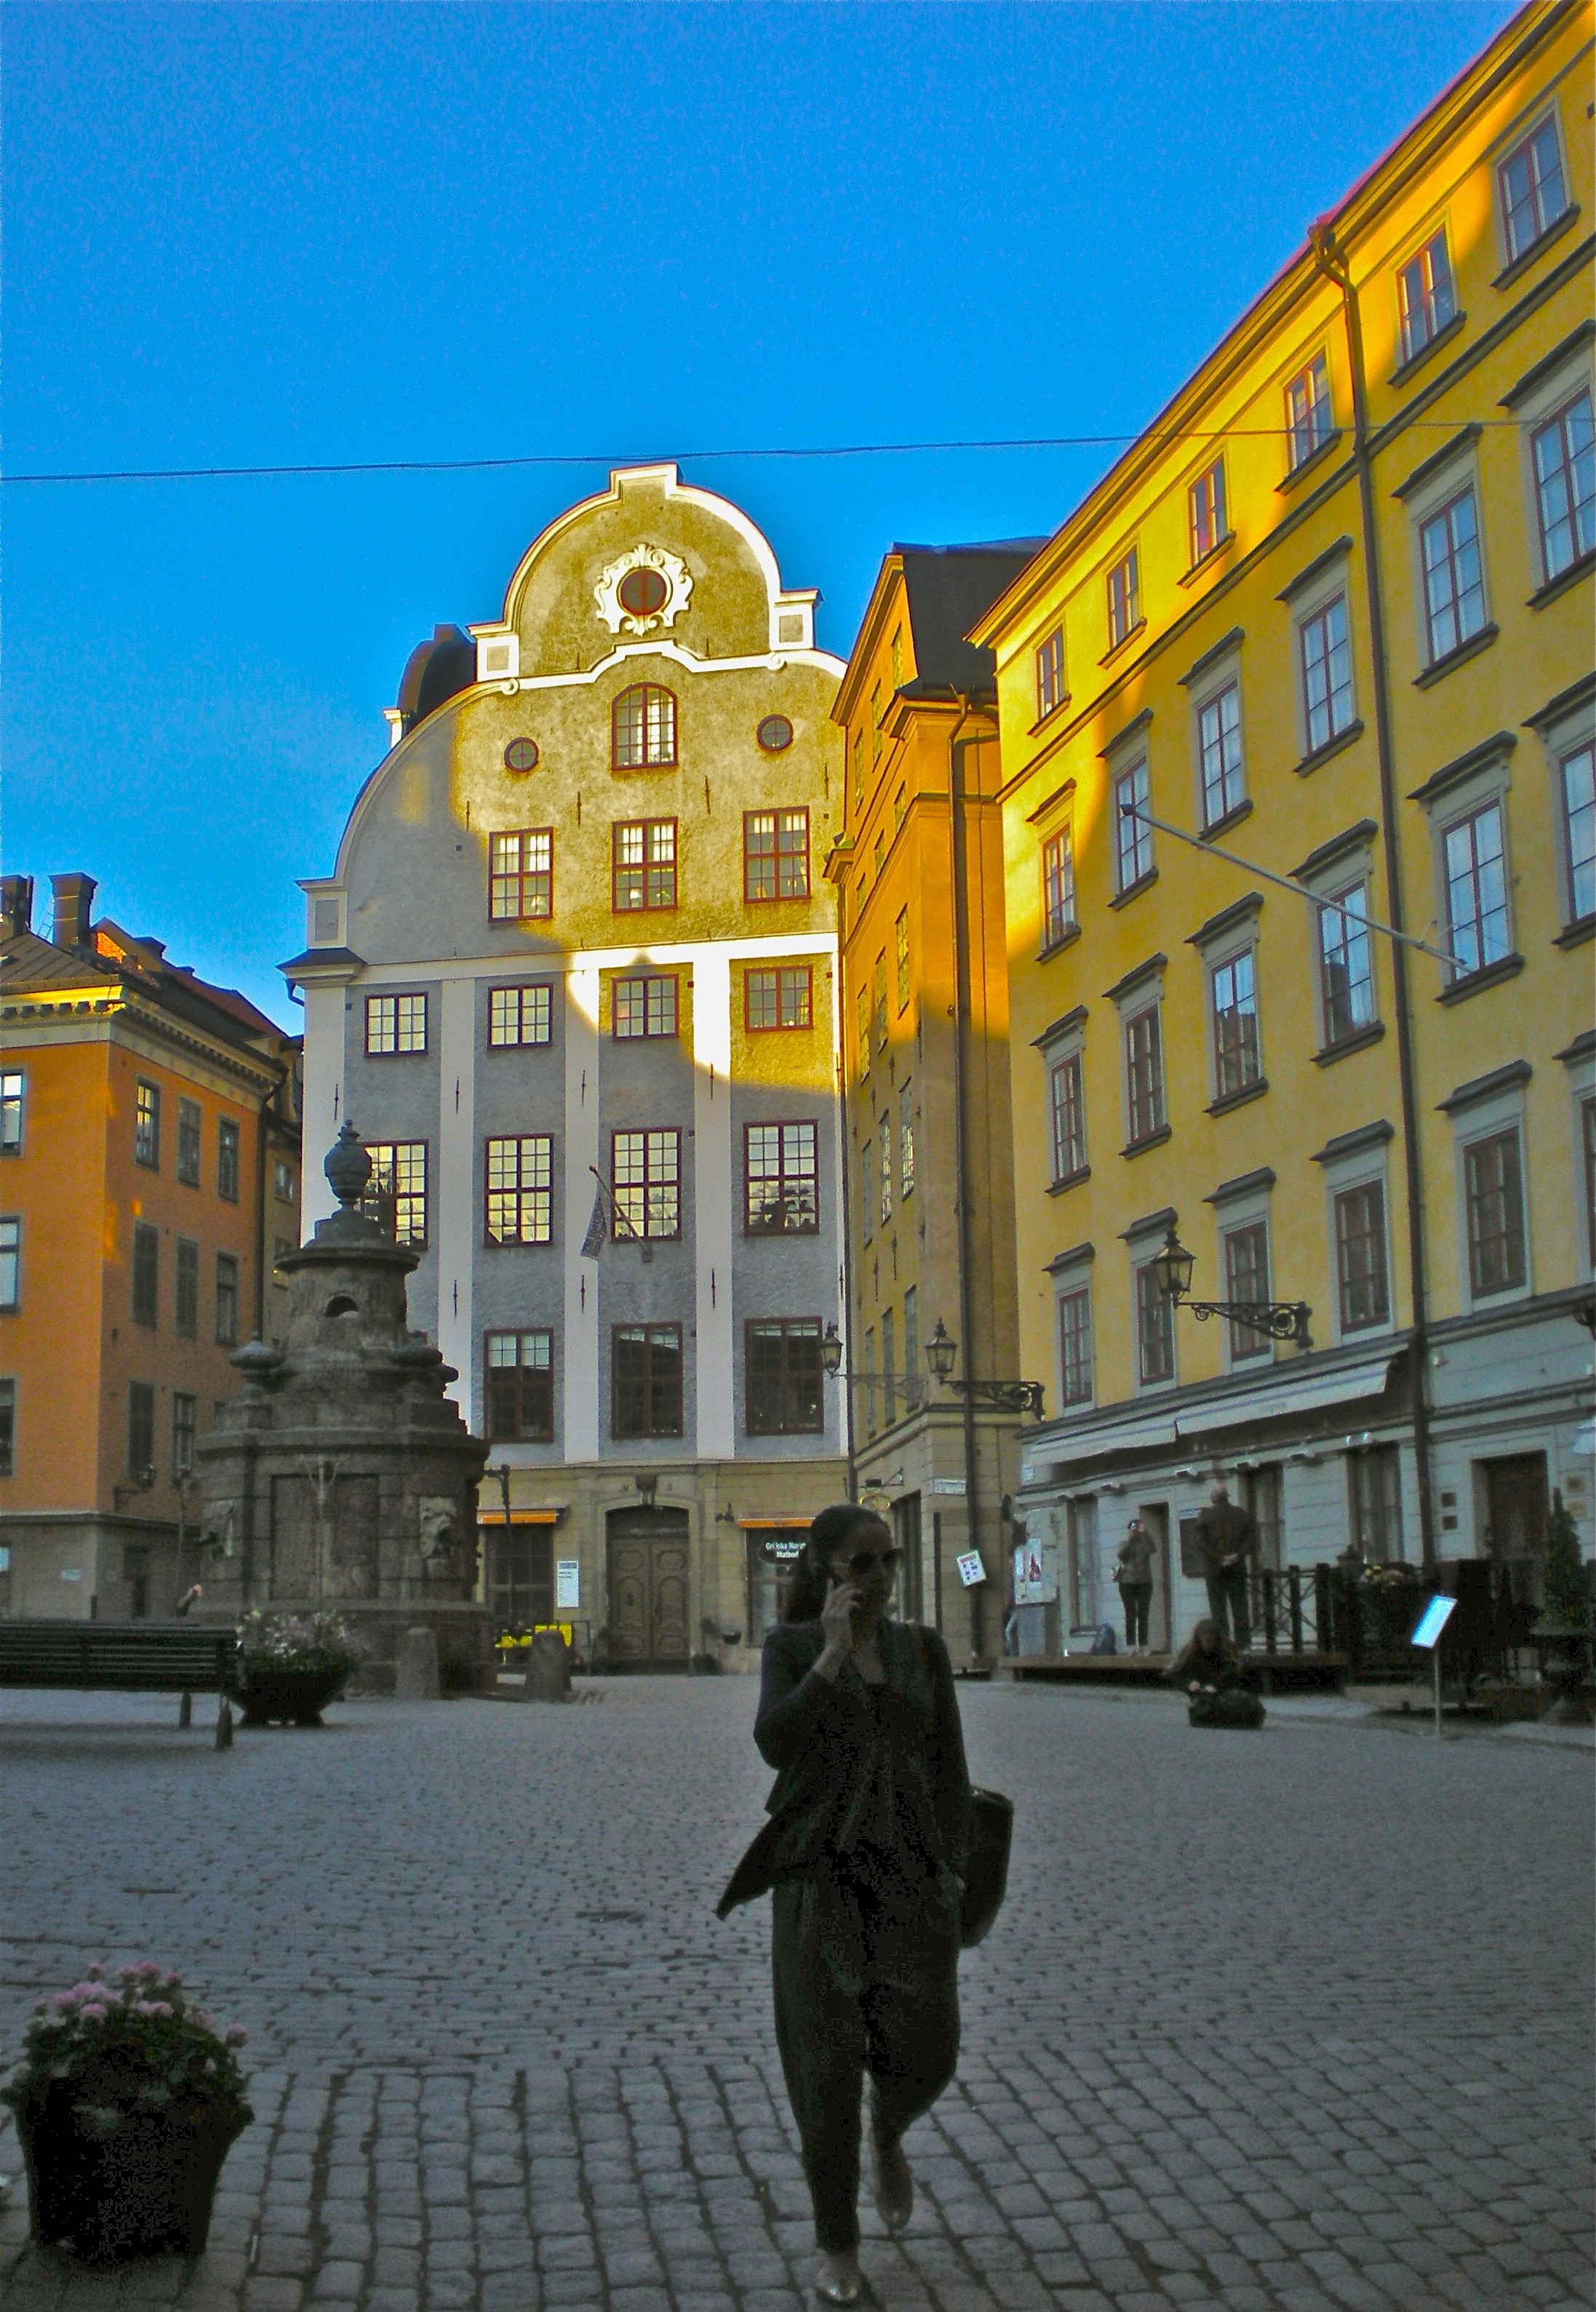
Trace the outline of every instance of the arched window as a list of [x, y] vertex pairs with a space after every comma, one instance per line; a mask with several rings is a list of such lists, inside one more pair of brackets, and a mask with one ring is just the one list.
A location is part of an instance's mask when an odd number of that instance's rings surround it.
[[677, 759], [677, 714], [675, 695], [661, 686], [642, 683], [625, 691], [616, 698], [612, 711], [612, 766], [617, 770], [673, 766]]

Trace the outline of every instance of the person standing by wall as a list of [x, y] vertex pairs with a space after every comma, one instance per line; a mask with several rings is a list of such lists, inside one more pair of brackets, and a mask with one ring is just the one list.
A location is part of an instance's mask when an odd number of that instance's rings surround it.
[[1229, 1616], [1229, 1633], [1240, 1653], [1250, 1651], [1251, 1634], [1249, 1593], [1249, 1563], [1259, 1554], [1260, 1539], [1258, 1525], [1251, 1513], [1232, 1502], [1223, 1481], [1213, 1484], [1207, 1507], [1199, 1514], [1195, 1529], [1202, 1560], [1210, 1615], [1223, 1633]]
[[1119, 1589], [1124, 1611], [1127, 1652], [1147, 1651], [1149, 1614], [1153, 1587], [1152, 1568], [1157, 1545], [1138, 1515], [1131, 1519], [1118, 1549], [1114, 1578]]
[[777, 2045], [800, 2135], [821, 2261], [815, 2292], [823, 2304], [855, 2306], [862, 2298], [857, 2216], [864, 2081], [870, 2075], [870, 2157], [877, 2209], [890, 2231], [908, 2223], [915, 2191], [901, 2138], [951, 2080], [958, 2055], [960, 1903], [969, 1835], [970, 1791], [951, 1664], [940, 1635], [887, 1617], [899, 1552], [881, 1519], [846, 1502], [815, 1519], [786, 1603], [787, 1619], [766, 1637], [755, 1742], [778, 1776], [767, 1804], [771, 1819], [738, 1865], [718, 1906], [719, 1916], [770, 1888], [774, 1905], [772, 1955]]

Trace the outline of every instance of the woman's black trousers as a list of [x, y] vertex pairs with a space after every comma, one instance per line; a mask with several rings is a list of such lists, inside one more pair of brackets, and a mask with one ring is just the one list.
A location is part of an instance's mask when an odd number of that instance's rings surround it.
[[857, 2246], [864, 2074], [874, 2081], [876, 2118], [882, 2133], [895, 2140], [930, 2106], [954, 2074], [960, 2036], [957, 1972], [960, 1946], [957, 1890], [951, 1875], [911, 1884], [872, 1857], [823, 1864], [814, 1875], [778, 1883], [773, 1890], [773, 1968], [777, 2041], [813, 2203], [817, 2243], [822, 2252], [843, 2252]]

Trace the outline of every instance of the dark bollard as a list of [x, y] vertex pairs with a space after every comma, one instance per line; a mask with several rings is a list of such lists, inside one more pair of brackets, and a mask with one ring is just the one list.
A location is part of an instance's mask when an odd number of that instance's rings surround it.
[[536, 1633], [528, 1653], [524, 1699], [529, 1702], [561, 1703], [570, 1700], [571, 1682], [571, 1651], [558, 1632], [548, 1630]]

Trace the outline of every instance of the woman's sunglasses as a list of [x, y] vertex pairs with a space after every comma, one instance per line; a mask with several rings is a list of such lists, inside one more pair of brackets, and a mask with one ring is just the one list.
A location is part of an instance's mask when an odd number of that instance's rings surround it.
[[889, 1573], [895, 1571], [902, 1556], [902, 1551], [895, 1546], [879, 1551], [860, 1551], [853, 1554], [846, 1562], [853, 1575], [860, 1579], [867, 1578], [873, 1570], [878, 1566]]

